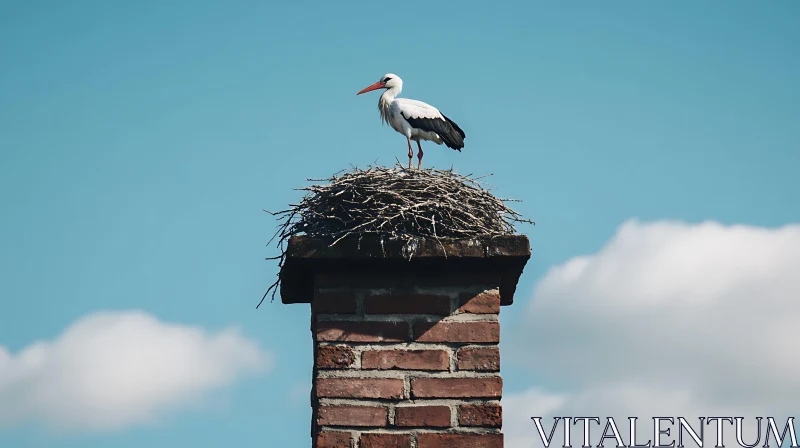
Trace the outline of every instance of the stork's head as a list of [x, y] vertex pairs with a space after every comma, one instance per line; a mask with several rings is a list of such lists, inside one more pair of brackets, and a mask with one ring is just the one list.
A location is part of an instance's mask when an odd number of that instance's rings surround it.
[[391, 73], [388, 73], [382, 77], [379, 81], [365, 88], [357, 93], [357, 95], [371, 91], [380, 89], [402, 88], [402, 81], [400, 77]]

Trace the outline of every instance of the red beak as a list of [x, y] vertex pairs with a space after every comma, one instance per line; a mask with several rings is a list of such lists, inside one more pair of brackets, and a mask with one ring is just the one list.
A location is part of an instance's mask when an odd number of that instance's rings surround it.
[[385, 83], [379, 81], [365, 88], [357, 93], [357, 95], [379, 89], [384, 88], [386, 87]]

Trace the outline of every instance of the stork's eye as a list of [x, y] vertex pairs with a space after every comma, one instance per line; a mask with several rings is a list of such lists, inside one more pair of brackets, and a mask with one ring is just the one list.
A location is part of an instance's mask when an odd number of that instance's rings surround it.
[[388, 77], [386, 78], [385, 78], [383, 82], [385, 83], [389, 82], [392, 78]]

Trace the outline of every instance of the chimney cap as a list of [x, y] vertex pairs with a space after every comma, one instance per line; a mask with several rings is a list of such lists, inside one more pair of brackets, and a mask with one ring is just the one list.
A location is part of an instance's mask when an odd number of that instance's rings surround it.
[[352, 277], [355, 272], [360, 278], [381, 277], [431, 279], [453, 276], [465, 278], [475, 275], [495, 278], [500, 291], [502, 305], [511, 305], [520, 274], [531, 255], [529, 237], [522, 235], [508, 235], [480, 238], [446, 239], [425, 238], [397, 239], [379, 235], [348, 236], [332, 246], [333, 239], [294, 236], [289, 239], [286, 251], [286, 257], [281, 273], [281, 295], [283, 303], [310, 303], [313, 296], [315, 274]]

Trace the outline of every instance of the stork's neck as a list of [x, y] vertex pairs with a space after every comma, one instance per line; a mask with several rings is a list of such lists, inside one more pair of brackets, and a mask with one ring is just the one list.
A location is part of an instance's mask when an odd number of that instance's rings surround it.
[[381, 106], [385, 105], [388, 106], [393, 102], [397, 95], [399, 95], [402, 89], [402, 86], [396, 85], [385, 90], [383, 94], [380, 97], [379, 102]]
[[391, 104], [394, 102], [395, 98], [402, 90], [402, 86], [394, 86], [385, 90], [379, 99], [379, 103], [378, 107], [380, 112], [381, 118], [384, 122], [389, 123], [390, 121], [390, 115], [389, 113]]

